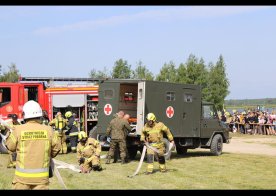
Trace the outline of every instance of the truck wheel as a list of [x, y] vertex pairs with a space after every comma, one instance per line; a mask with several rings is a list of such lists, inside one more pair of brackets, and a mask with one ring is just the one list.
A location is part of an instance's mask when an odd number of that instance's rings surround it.
[[128, 153], [129, 159], [134, 160], [137, 154], [137, 149], [138, 151], [137, 147], [131, 147], [129, 148], [128, 149]]
[[177, 154], [182, 155], [186, 154], [187, 152], [187, 148], [183, 147], [179, 147], [177, 146], [176, 148]]
[[212, 154], [216, 156], [221, 155], [223, 147], [223, 140], [221, 135], [220, 134], [216, 134], [213, 138], [211, 143], [211, 147], [210, 150]]
[[89, 138], [92, 138], [97, 139], [97, 130], [96, 132], [97, 126], [94, 126], [89, 132]]
[[[165, 145], [165, 152], [166, 154], [169, 150], [170, 143], [167, 138], [163, 138], [163, 141]], [[165, 156], [165, 160], [170, 160], [171, 154], [171, 152], [170, 152]]]

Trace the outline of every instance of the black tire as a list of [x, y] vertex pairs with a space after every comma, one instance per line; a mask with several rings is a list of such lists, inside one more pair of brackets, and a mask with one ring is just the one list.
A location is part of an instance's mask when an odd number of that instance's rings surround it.
[[213, 138], [212, 140], [210, 149], [211, 153], [212, 154], [216, 156], [218, 156], [222, 154], [223, 144], [223, 139], [221, 135], [220, 134], [216, 134]]
[[134, 160], [137, 154], [138, 149], [136, 148], [138, 147], [131, 147], [129, 148], [128, 149], [128, 153], [129, 159]]
[[97, 126], [94, 126], [89, 132], [89, 138], [92, 138], [97, 139]]
[[187, 153], [187, 148], [186, 147], [182, 147], [176, 146], [176, 150], [178, 155], [183, 155]]
[[[169, 150], [170, 143], [167, 138], [163, 138], [163, 141], [165, 145], [165, 152], [166, 154]], [[165, 156], [165, 160], [170, 160], [171, 154], [171, 152], [170, 152], [166, 155]]]

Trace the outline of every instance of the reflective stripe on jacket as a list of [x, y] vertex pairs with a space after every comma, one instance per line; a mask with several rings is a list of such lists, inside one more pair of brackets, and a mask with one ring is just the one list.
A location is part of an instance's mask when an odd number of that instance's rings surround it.
[[43, 125], [36, 121], [28, 121], [27, 123], [20, 126], [16, 126], [14, 131], [10, 134], [6, 141], [7, 148], [13, 152], [17, 152], [16, 168], [15, 172], [15, 176], [14, 180], [21, 183], [26, 184], [42, 184], [49, 183], [49, 170], [50, 158], [55, 157], [58, 153], [61, 147], [59, 142], [58, 142], [56, 134], [54, 134], [50, 126]]
[[165, 133], [170, 141], [174, 140], [173, 139], [173, 137], [168, 127], [166, 126], [161, 122], [155, 122], [153, 126], [154, 127], [151, 127], [146, 124], [145, 125], [143, 128], [140, 140], [142, 141], [146, 141], [145, 140], [150, 143], [158, 143], [162, 142], [163, 137], [163, 133]]
[[86, 160], [91, 161], [92, 155], [96, 155], [96, 156], [100, 157], [101, 150], [101, 146], [98, 140], [97, 140], [93, 138], [88, 138], [85, 144], [84, 145], [80, 142], [78, 143], [77, 150], [77, 157], [78, 161], [81, 157], [88, 159]]

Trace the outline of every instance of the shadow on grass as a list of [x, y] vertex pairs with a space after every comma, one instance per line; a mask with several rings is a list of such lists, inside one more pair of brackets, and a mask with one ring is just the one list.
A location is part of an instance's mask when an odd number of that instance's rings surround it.
[[[175, 159], [188, 158], [198, 157], [207, 156], [216, 156], [210, 153], [212, 152], [208, 151], [203, 151], [189, 152], [188, 150], [188, 152], [182, 155], [177, 154], [176, 152], [172, 152], [171, 157], [171, 159]], [[222, 153], [222, 154], [218, 156], [220, 156], [224, 154], [232, 154], [228, 152], [223, 152]]]
[[194, 157], [209, 156], [214, 156], [209, 152], [202, 152], [204, 151], [196, 152], [189, 152], [188, 150], [188, 152], [182, 155], [177, 154], [176, 152], [172, 152], [170, 160], [171, 159], [175, 159], [190, 158]]
[[[177, 152], [172, 152], [171, 155], [170, 159], [177, 159], [190, 158], [197, 157], [201, 157], [205, 156], [203, 157], [216, 156], [210, 153], [212, 152], [208, 151], [189, 151], [188, 149], [188, 152], [182, 155], [177, 154]], [[135, 162], [140, 161], [141, 155], [138, 153], [136, 157], [135, 158], [135, 159], [129, 161], [131, 162]], [[222, 152], [222, 156], [224, 154], [230, 154], [232, 153], [226, 152]], [[147, 156], [145, 156], [144, 161], [145, 163], [147, 160]], [[157, 161], [155, 157], [154, 159], [155, 163]]]
[[[177, 152], [175, 151], [172, 152], [171, 155], [170, 159], [181, 159], [186, 158], [201, 157], [205, 157], [214, 156], [216, 155], [211, 154], [210, 150], [206, 151], [192, 151], [195, 149], [190, 149], [190, 152], [188, 149], [187, 153], [186, 153], [182, 155], [177, 154]], [[129, 159], [129, 162], [127, 163], [139, 162], [141, 157], [141, 154], [139, 150], [135, 158], [136, 159]], [[143, 162], [147, 162], [147, 155], [145, 155], [144, 160]], [[222, 152], [222, 156], [224, 154], [230, 154], [232, 153], [226, 152]], [[118, 159], [117, 163], [114, 164], [116, 164], [121, 163], [121, 159]], [[157, 161], [156, 156], [154, 159], [155, 163]], [[220, 154], [219, 156], [221, 156]]]

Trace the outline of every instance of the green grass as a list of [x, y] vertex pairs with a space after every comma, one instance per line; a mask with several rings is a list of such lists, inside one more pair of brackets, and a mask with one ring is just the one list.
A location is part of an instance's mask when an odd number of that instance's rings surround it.
[[276, 143], [265, 143], [268, 145], [272, 147], [275, 147], [276, 149]]
[[[61, 175], [66, 185], [70, 189], [91, 189], [93, 190], [112, 189], [178, 189], [182, 190], [215, 189], [229, 190], [236, 189], [276, 189], [276, 169], [275, 165], [276, 161], [276, 157], [270, 156], [264, 156], [240, 154], [223, 153], [221, 156], [211, 156], [209, 151], [197, 149], [198, 150], [189, 150], [187, 154], [183, 156], [178, 156], [174, 151], [172, 154], [172, 159], [167, 162], [168, 173], [160, 173], [158, 170], [158, 163], [154, 162], [155, 172], [151, 175], [145, 175], [146, 165], [145, 161], [138, 175], [132, 178], [126, 177], [132, 174], [136, 169], [140, 156], [139, 152], [136, 159], [125, 165], [119, 163], [106, 165], [104, 160], [102, 160], [102, 165], [104, 169], [102, 172], [93, 172], [89, 174], [80, 174], [67, 169], [59, 169]], [[14, 173], [14, 169], [7, 169], [6, 165], [8, 157], [6, 154], [0, 154], [0, 189], [11, 189], [11, 183]], [[69, 163], [76, 164], [76, 154], [71, 153], [66, 155], [59, 155], [55, 158]], [[50, 189], [62, 189], [55, 176], [50, 179]]]

